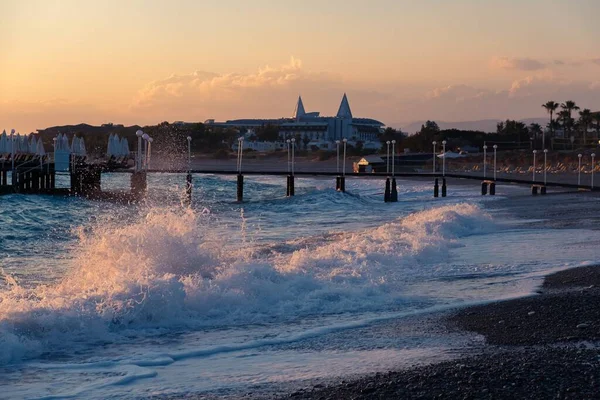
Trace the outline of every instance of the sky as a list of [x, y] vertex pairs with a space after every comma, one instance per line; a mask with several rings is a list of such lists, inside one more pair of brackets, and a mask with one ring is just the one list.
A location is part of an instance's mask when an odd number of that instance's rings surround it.
[[417, 120], [460, 121], [486, 119], [520, 119], [546, 116], [541, 104], [549, 100], [573, 100], [582, 107], [600, 111], [600, 23], [600, 0], [553, 1], [549, 0], [301, 0], [200, 0], [100, 0], [0, 0], [0, 130], [14, 128], [23, 134], [49, 126], [82, 123], [154, 124], [163, 121], [193, 121], [292, 116], [298, 95], [302, 95], [306, 111], [320, 111], [322, 115], [335, 115], [344, 91], [348, 94], [354, 116], [377, 118], [389, 126], [401, 126]]

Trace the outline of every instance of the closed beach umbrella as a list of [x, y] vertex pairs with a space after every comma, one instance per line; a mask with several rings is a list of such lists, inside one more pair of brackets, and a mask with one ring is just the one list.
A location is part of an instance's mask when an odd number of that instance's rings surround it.
[[35, 136], [31, 135], [30, 136], [29, 147], [28, 152], [32, 154], [35, 154], [37, 150], [37, 141]]
[[8, 153], [9, 152], [8, 149], [7, 138], [6, 131], [3, 131], [1, 135], [0, 136], [0, 154]]
[[70, 151], [70, 148], [67, 136], [65, 135], [67, 134], [62, 134], [61, 142], [62, 150], [66, 151]]
[[121, 148], [120, 137], [117, 135], [116, 134], [113, 138], [113, 144], [112, 146], [113, 150], [113, 154], [116, 158], [117, 157], [121, 155]]
[[45, 151], [43, 143], [41, 139], [41, 137], [38, 141], [37, 139], [36, 149], [35, 153], [40, 156], [44, 156], [46, 154]]
[[22, 153], [23, 145], [20, 133], [17, 133], [17, 134], [14, 139], [14, 149], [16, 154], [18, 154]]
[[114, 136], [112, 133], [109, 135], [108, 142], [106, 156], [110, 158], [113, 154], [114, 152]]
[[121, 144], [122, 154], [124, 156], [129, 156], [129, 154], [130, 152], [127, 138], [123, 137], [121, 140]]
[[79, 143], [79, 153], [81, 156], [85, 156], [86, 154], [86, 150], [84, 140], [83, 138], [80, 138]]

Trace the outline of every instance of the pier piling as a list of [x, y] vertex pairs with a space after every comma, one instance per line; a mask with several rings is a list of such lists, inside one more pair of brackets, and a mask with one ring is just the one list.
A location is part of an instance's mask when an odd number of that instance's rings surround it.
[[336, 190], [340, 192], [345, 192], [345, 177], [343, 176], [339, 176], [337, 177], [336, 178]]
[[[147, 188], [147, 175], [145, 171], [134, 172], [131, 176], [131, 193], [135, 199], [139, 200], [145, 195]], [[190, 197], [191, 195], [191, 188], [190, 190]]]
[[384, 197], [384, 202], [390, 202], [391, 192], [391, 186], [390, 179], [388, 178], [386, 178], [385, 188]]
[[395, 178], [392, 178], [391, 186], [391, 190], [390, 201], [392, 202], [396, 202], [398, 201], [397, 184]]
[[537, 195], [538, 193], [538, 186], [536, 185], [532, 185], [531, 190], [532, 195]]
[[491, 182], [490, 184], [489, 182], [489, 194], [492, 196], [494, 196], [496, 191], [496, 186], [495, 182]]
[[237, 202], [242, 202], [243, 200], [243, 193], [244, 181], [244, 177], [242, 174], [238, 174], [237, 177]]
[[439, 182], [438, 178], [435, 178], [434, 185], [434, 198], [438, 198], [439, 196]]
[[488, 186], [488, 185], [487, 181], [483, 181], [481, 185], [481, 195], [483, 196], [487, 194]]
[[442, 180], [442, 185], [441, 190], [442, 188], [442, 194], [441, 192], [442, 197], [446, 197], [447, 193], [447, 189], [446, 180], [444, 177]]
[[185, 189], [186, 196], [186, 200], [189, 205], [191, 203], [192, 195], [192, 190], [193, 186], [192, 181], [192, 175], [191, 173], [187, 173], [186, 178], [186, 191]]
[[287, 189], [286, 193], [287, 197], [290, 197], [295, 195], [295, 189], [294, 176], [292, 175], [288, 175], [287, 178]]

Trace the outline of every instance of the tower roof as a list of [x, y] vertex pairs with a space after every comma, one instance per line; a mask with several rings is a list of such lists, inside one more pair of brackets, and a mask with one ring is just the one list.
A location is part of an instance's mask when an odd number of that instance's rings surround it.
[[344, 94], [337, 114], [337, 117], [344, 118], [352, 118], [352, 114], [346, 94], [345, 92]]
[[301, 97], [300, 95], [298, 99], [298, 100], [294, 113], [293, 117], [296, 119], [298, 119], [306, 114]]

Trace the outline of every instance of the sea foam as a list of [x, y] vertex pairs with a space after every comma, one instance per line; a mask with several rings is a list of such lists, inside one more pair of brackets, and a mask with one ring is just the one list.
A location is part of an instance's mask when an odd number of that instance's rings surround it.
[[348, 312], [397, 310], [414, 300], [403, 295], [403, 285], [414, 277], [434, 273], [428, 265], [445, 259], [460, 237], [496, 229], [490, 217], [477, 206], [468, 204], [455, 204], [424, 210], [371, 229], [337, 234], [334, 240], [285, 253], [266, 254], [254, 251], [251, 243], [240, 247], [213, 233], [207, 216], [189, 210], [174, 211], [156, 208], [134, 223], [101, 224], [81, 230], [79, 242], [68, 274], [56, 284], [25, 288], [12, 281], [0, 293], [0, 365], [37, 357], [44, 352], [70, 349], [77, 343], [123, 340], [132, 333], [146, 334], [184, 327], [188, 329], [294, 320], [310, 315]]

